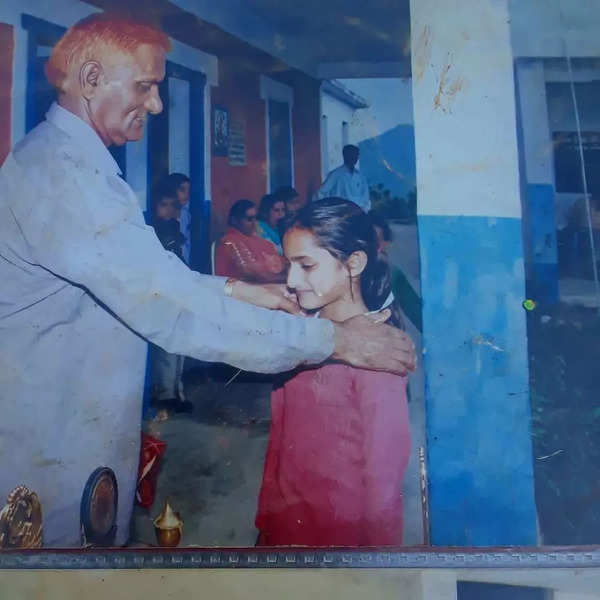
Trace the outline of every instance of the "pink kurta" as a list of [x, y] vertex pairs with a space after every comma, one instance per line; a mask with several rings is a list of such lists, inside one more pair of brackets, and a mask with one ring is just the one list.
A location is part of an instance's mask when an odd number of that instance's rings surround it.
[[410, 452], [410, 440], [405, 378], [390, 374], [362, 370], [339, 364], [330, 364], [319, 368], [301, 371], [271, 393], [272, 421], [256, 521], [260, 533], [260, 545], [367, 546], [402, 545], [402, 483]]

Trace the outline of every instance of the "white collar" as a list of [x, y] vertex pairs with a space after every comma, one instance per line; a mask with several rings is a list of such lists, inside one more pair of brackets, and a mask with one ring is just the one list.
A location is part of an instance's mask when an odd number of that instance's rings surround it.
[[115, 160], [96, 132], [88, 124], [71, 112], [54, 102], [46, 114], [46, 120], [62, 130], [75, 140], [78, 145], [82, 148], [95, 167], [110, 175], [120, 175], [121, 171]]
[[[390, 307], [395, 300], [394, 296], [393, 291], [390, 291], [386, 299], [380, 308], [363, 314], [369, 315], [378, 313]], [[315, 312], [315, 318], [319, 317], [321, 311]]]

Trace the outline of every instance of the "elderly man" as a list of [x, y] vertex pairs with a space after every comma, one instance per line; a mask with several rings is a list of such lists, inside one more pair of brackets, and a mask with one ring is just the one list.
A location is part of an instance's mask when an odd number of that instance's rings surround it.
[[157, 87], [164, 76], [168, 37], [145, 25], [106, 15], [94, 15], [74, 25], [55, 46], [45, 72], [58, 91], [58, 103], [51, 107], [44, 122], [27, 135], [6, 159], [0, 174], [0, 390], [4, 410], [0, 422], [0, 498], [22, 483], [38, 495], [43, 515], [43, 542], [45, 546], [75, 546], [81, 542], [80, 506], [84, 485], [96, 467], [109, 467], [116, 475], [118, 498], [116, 545], [126, 543], [135, 490], [139, 450], [141, 403], [148, 340], [171, 352], [209, 361], [225, 362], [252, 371], [278, 372], [331, 359], [362, 367], [403, 373], [413, 368], [414, 352], [411, 342], [399, 331], [361, 316], [341, 324], [295, 316], [264, 308], [300, 312], [281, 286], [256, 286], [192, 272], [171, 253], [164, 251], [151, 228], [146, 226], [135, 195], [124, 180], [106, 147], [140, 139], [147, 116], [163, 110]]

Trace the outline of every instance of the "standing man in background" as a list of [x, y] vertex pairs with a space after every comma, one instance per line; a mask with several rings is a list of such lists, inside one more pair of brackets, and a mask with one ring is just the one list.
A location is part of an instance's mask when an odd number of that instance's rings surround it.
[[359, 157], [359, 147], [352, 145], [346, 145], [343, 149], [343, 156], [344, 164], [330, 172], [319, 190], [317, 194], [317, 199], [321, 199], [329, 197], [338, 197], [346, 199], [355, 203], [366, 213], [370, 212], [371, 205], [368, 182], [364, 176], [360, 173], [356, 167]]

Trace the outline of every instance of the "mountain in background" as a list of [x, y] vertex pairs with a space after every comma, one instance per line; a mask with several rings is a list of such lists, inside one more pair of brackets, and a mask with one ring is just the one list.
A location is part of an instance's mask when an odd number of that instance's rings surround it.
[[385, 190], [389, 190], [392, 196], [405, 197], [416, 188], [416, 168], [414, 134], [414, 127], [410, 125], [399, 125], [381, 134], [381, 135], [359, 142], [360, 154], [360, 170], [365, 176], [372, 187], [382, 184]]

